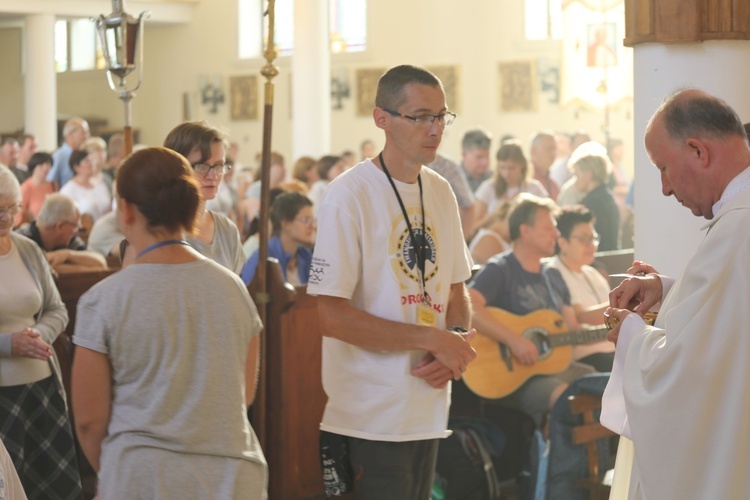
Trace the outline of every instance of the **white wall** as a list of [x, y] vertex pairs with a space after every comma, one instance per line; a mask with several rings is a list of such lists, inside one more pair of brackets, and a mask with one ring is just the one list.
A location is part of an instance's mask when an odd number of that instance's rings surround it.
[[[355, 93], [354, 72], [356, 68], [383, 68], [402, 63], [422, 65], [457, 65], [459, 69], [461, 110], [459, 119], [446, 132], [442, 151], [455, 158], [459, 158], [461, 136], [468, 129], [481, 124], [497, 137], [510, 132], [526, 142], [531, 133], [540, 128], [570, 131], [587, 128], [595, 140], [603, 140], [603, 112], [580, 109], [574, 106], [564, 109], [547, 102], [549, 94], [541, 93], [538, 113], [499, 113], [498, 63], [502, 61], [547, 59], [559, 61], [560, 43], [534, 43], [523, 40], [523, 2], [480, 1], [463, 4], [450, 0], [371, 0], [368, 4], [368, 49], [367, 53], [334, 55], [331, 64], [334, 73], [342, 66], [346, 66], [350, 85]], [[221, 75], [228, 99], [228, 76], [257, 74], [265, 61], [239, 61], [236, 57], [236, 0], [204, 0], [192, 6], [192, 22], [182, 25], [161, 25], [148, 22], [145, 32], [146, 61], [143, 85], [133, 102], [133, 126], [140, 129], [142, 142], [160, 144], [167, 132], [182, 119], [183, 92], [190, 92], [194, 119], [205, 119], [226, 129], [240, 145], [240, 161], [251, 164], [261, 145], [261, 115], [257, 121], [230, 122], [228, 101], [213, 115], [197, 100], [198, 75]], [[80, 114], [108, 118], [114, 127], [122, 124], [121, 103], [107, 87], [102, 73], [79, 75], [62, 75], [58, 80], [58, 110], [60, 114]], [[355, 99], [354, 95], [344, 101], [344, 109], [332, 111], [332, 152], [356, 148], [363, 139], [370, 138], [382, 146], [382, 138], [369, 117], [355, 117]], [[274, 148], [287, 155], [291, 152], [290, 62], [287, 57], [276, 60], [282, 72], [275, 80]], [[633, 143], [632, 109], [623, 105], [611, 113], [611, 136], [623, 138], [628, 145]], [[22, 127], [23, 113], [11, 113], [0, 117], [0, 132]], [[18, 102], [24, 101], [17, 86], [9, 91]], [[0, 53], [0, 64], [9, 56]], [[0, 93], [6, 94], [5, 84]]]
[[[635, 93], [637, 97], [634, 111], [636, 144], [635, 153], [636, 181], [635, 203], [636, 209], [635, 248], [636, 258], [649, 262], [661, 272], [675, 277], [680, 274], [702, 239], [704, 232], [699, 229], [708, 221], [696, 217], [674, 199], [662, 197], [659, 173], [649, 160], [642, 140], [648, 120], [666, 95], [680, 88], [691, 87], [700, 88], [725, 100], [736, 110], [744, 122], [750, 121], [750, 102], [747, 98], [747, 89], [750, 84], [750, 67], [746, 64], [750, 56], [750, 44], [746, 41], [711, 41], [702, 43], [674, 45], [646, 44], [636, 46], [634, 54]], [[731, 67], [731, 76], [727, 72]]]

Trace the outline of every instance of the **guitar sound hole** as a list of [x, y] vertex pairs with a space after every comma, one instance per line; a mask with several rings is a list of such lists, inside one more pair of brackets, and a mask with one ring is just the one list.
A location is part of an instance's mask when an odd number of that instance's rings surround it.
[[539, 353], [538, 361], [546, 359], [552, 353], [552, 348], [549, 337], [546, 331], [542, 329], [530, 328], [523, 333], [524, 337], [534, 343]]

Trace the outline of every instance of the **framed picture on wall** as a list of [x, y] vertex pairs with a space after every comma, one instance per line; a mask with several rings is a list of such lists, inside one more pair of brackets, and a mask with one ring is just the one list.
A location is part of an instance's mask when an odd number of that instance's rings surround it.
[[535, 61], [515, 61], [499, 63], [499, 109], [501, 113], [510, 112], [537, 112], [538, 100], [537, 69]]
[[356, 77], [356, 116], [363, 117], [367, 117], [372, 115], [372, 111], [374, 107], [378, 81], [385, 72], [387, 68], [368, 69], [357, 69], [355, 73]]
[[247, 76], [236, 76], [230, 77], [230, 115], [232, 121], [253, 120], [258, 120], [258, 79], [257, 75], [249, 75]]
[[448, 109], [458, 114], [461, 114], [460, 89], [460, 84], [458, 66], [452, 65], [447, 66], [428, 66], [427, 69], [435, 74], [441, 81], [444, 87]]

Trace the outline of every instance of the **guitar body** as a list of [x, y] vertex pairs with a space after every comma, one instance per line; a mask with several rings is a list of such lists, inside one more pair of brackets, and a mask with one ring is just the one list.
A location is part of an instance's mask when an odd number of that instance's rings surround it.
[[512, 355], [509, 349], [490, 337], [478, 332], [470, 342], [477, 352], [477, 356], [468, 366], [462, 378], [471, 391], [483, 398], [492, 399], [505, 397], [515, 391], [533, 375], [554, 374], [564, 371], [569, 365], [572, 359], [572, 349], [570, 345], [561, 345], [553, 347], [555, 335], [566, 334], [566, 326], [561, 316], [554, 310], [539, 310], [523, 316], [519, 316], [497, 308], [487, 307], [495, 320], [510, 329], [519, 336], [523, 336], [536, 344], [540, 356], [534, 365], [523, 365]]

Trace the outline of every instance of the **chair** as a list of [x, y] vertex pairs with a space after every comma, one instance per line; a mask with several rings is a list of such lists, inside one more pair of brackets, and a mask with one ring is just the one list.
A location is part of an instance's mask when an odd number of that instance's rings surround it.
[[611, 474], [600, 470], [600, 461], [599, 452], [596, 441], [616, 436], [616, 434], [603, 426], [599, 422], [595, 417], [595, 411], [601, 410], [601, 398], [588, 393], [582, 393], [568, 397], [571, 414], [580, 414], [583, 418], [583, 424], [575, 426], [571, 429], [571, 442], [576, 445], [585, 445], [588, 465], [588, 476], [576, 481], [576, 486], [589, 491], [591, 500], [606, 500], [609, 496], [609, 492], [611, 484]]

